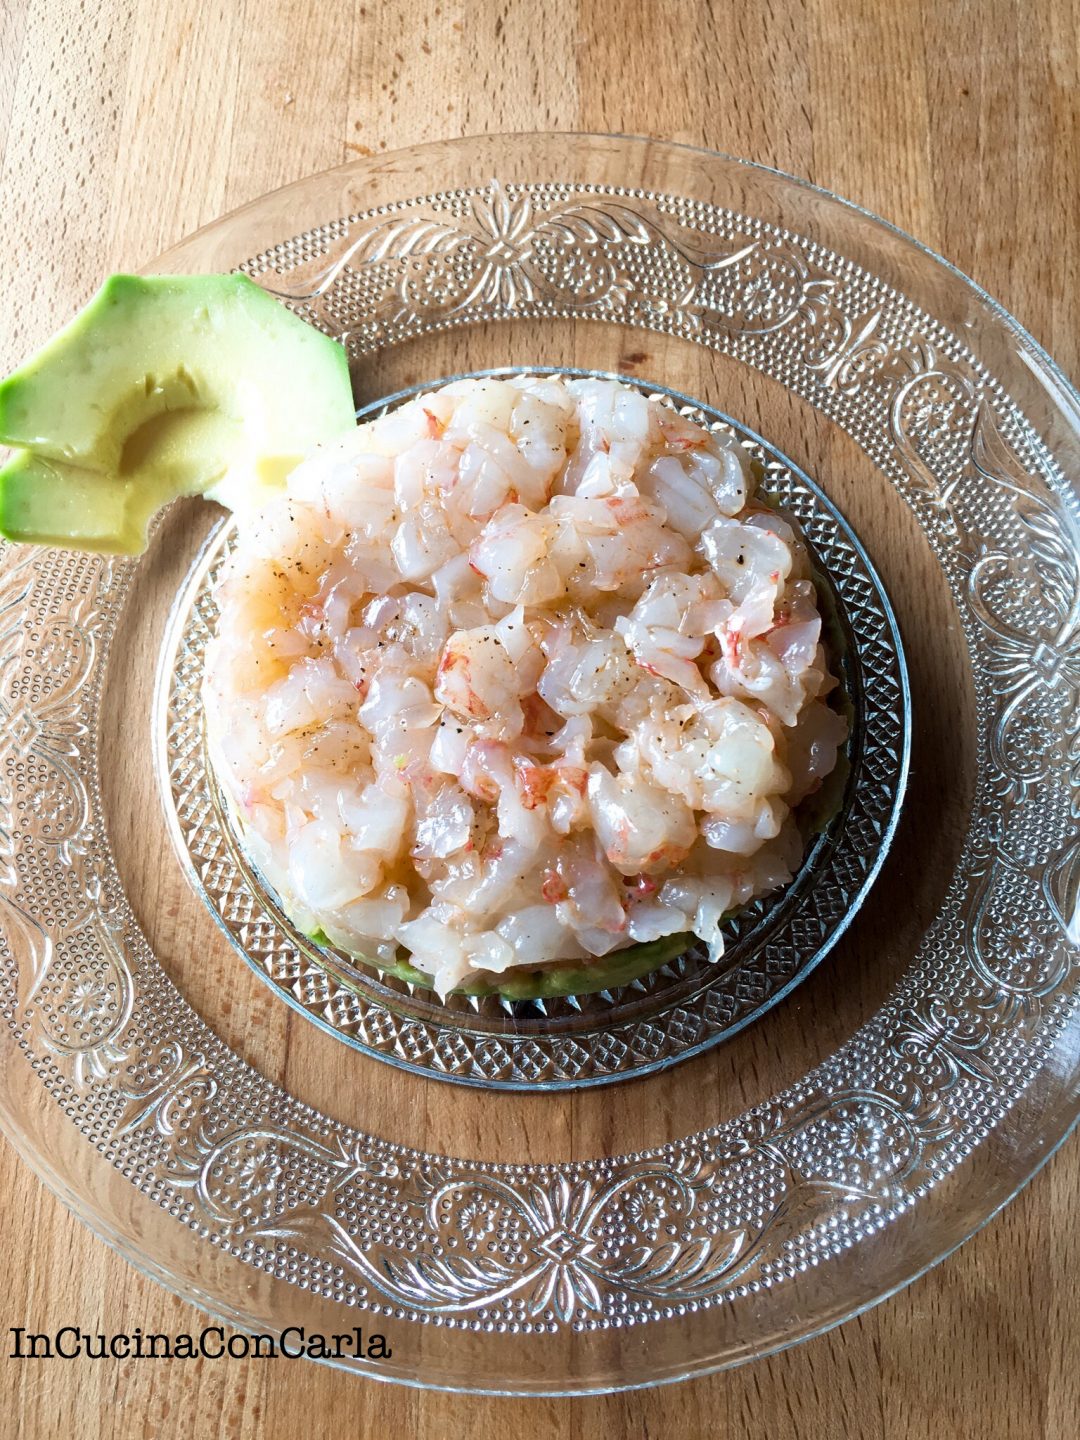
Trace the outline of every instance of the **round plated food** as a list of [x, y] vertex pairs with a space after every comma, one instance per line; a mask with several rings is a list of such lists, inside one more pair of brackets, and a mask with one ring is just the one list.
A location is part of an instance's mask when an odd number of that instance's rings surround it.
[[403, 405], [316, 452], [258, 513], [244, 516], [219, 589], [220, 627], [207, 658], [205, 697], [209, 754], [251, 857], [301, 930], [378, 965], [426, 978], [439, 990], [497, 988], [536, 971], [602, 983], [636, 946], [647, 970], [698, 937], [718, 960], [724, 916], [792, 879], [805, 846], [796, 811], [834, 769], [847, 722], [827, 701], [834, 693], [808, 552], [792, 523], [759, 498], [743, 449], [617, 381], [517, 376], [455, 382]]

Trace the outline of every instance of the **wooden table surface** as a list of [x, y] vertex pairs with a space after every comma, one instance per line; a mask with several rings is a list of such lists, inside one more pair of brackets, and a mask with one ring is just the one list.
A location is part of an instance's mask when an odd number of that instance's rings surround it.
[[[1080, 377], [1077, 245], [1080, 210], [1080, 7], [1072, 0], [941, 4], [936, 0], [652, 0], [457, 0], [314, 4], [309, 0], [0, 0], [0, 372], [9, 368], [79, 306], [108, 270], [139, 267], [194, 228], [273, 187], [356, 156], [440, 137], [499, 130], [584, 129], [650, 134], [724, 149], [807, 177], [888, 217], [955, 261], [1015, 313], [1075, 379]], [[462, 1436], [695, 1436], [703, 1433], [815, 1437], [1070, 1437], [1077, 1434], [1080, 1144], [1070, 1143], [1004, 1213], [957, 1254], [891, 1301], [814, 1342], [726, 1376], [624, 1397], [532, 1402], [447, 1397], [364, 1383], [313, 1365], [251, 1362], [0, 1362], [0, 1436], [173, 1436], [330, 1434]], [[201, 1324], [194, 1311], [133, 1271], [73, 1218], [0, 1144], [0, 1246], [8, 1257], [0, 1328], [181, 1331]]]

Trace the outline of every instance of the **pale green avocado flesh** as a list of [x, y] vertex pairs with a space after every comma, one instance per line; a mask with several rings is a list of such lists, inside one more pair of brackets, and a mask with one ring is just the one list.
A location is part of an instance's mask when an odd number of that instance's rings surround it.
[[14, 456], [0, 471], [0, 533], [13, 540], [132, 555], [145, 549], [148, 522], [159, 508], [180, 495], [205, 494], [235, 509], [254, 508], [316, 444], [346, 432], [356, 421], [344, 348], [303, 321], [244, 275], [111, 277], [80, 314], [22, 367], [0, 383], [0, 444], [16, 447]]
[[[592, 993], [627, 985], [683, 954], [696, 941], [692, 934], [679, 934], [625, 948], [590, 962], [568, 962], [532, 970], [521, 970], [497, 979], [481, 976], [451, 993], [479, 996], [498, 994], [512, 1000], [531, 1000]], [[383, 973], [425, 988], [433, 988], [432, 977], [403, 959], [389, 962], [354, 954], [354, 959], [373, 966]], [[317, 930], [308, 937], [317, 945], [330, 948], [332, 943], [323, 931]]]

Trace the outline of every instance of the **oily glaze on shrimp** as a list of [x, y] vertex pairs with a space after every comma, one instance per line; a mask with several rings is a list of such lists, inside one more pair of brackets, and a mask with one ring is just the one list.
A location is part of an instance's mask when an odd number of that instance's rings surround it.
[[718, 958], [724, 914], [790, 879], [803, 847], [790, 810], [832, 770], [847, 728], [823, 699], [832, 688], [806, 550], [791, 523], [758, 501], [742, 448], [616, 382], [522, 377], [456, 382], [387, 414], [303, 463], [259, 514], [245, 519], [219, 587], [220, 625], [208, 655], [205, 697], [210, 752], [255, 861], [299, 927], [385, 963], [406, 952], [443, 993], [471, 977], [588, 958], [675, 933], [695, 932]]

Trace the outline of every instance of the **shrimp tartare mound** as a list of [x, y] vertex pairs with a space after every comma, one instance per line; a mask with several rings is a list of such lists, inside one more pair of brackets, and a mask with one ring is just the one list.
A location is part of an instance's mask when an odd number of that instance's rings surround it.
[[251, 857], [298, 928], [386, 966], [407, 955], [441, 993], [479, 978], [571, 961], [577, 966], [631, 945], [692, 932], [719, 958], [724, 915], [790, 880], [804, 848], [792, 811], [834, 767], [846, 722], [823, 701], [836, 682], [829, 672], [807, 550], [790, 523], [758, 499], [743, 448], [617, 382], [524, 377], [456, 382], [405, 404], [307, 459], [260, 512], [244, 519], [217, 591], [221, 622], [207, 658], [205, 698], [210, 755]]

